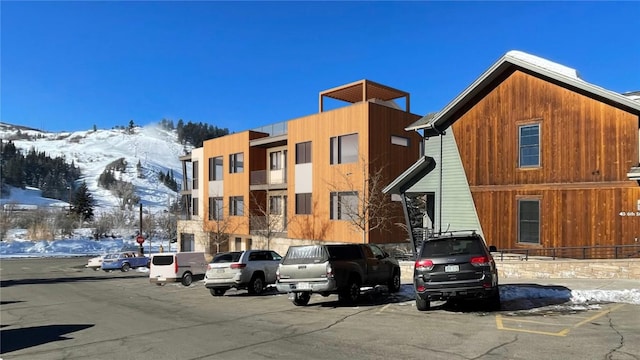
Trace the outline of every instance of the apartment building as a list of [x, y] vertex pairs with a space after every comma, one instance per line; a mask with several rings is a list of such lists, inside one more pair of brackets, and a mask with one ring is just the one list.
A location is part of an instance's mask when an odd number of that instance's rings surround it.
[[416, 132], [406, 132], [405, 128], [422, 117], [410, 112], [410, 93], [367, 80], [363, 80], [320, 92], [318, 113], [205, 141], [202, 147], [181, 158], [185, 177], [182, 191], [186, 212], [178, 224], [179, 245], [182, 251], [204, 251], [211, 254], [221, 251], [255, 248], [268, 248], [284, 253], [289, 245], [318, 242], [353, 242], [394, 243], [407, 241], [407, 230], [396, 224], [404, 222], [402, 207], [389, 196], [382, 194], [381, 189], [417, 160], [421, 150], [421, 136]]

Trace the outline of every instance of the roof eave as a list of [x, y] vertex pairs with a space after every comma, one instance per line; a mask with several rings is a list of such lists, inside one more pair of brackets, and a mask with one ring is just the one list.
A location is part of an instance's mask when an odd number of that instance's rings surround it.
[[[585, 81], [567, 76], [558, 72], [552, 71], [515, 57], [505, 54], [488, 69], [461, 93], [449, 103], [445, 107], [442, 111], [438, 112], [435, 117], [425, 124], [421, 124], [405, 128], [406, 131], [425, 129], [433, 129], [438, 133], [444, 131], [439, 125], [446, 123], [453, 114], [477, 94], [484, 90], [493, 80], [501, 75], [512, 66], [523, 68], [538, 74], [542, 76], [550, 78], [570, 86], [609, 100], [636, 111], [640, 114], [640, 102], [628, 98], [622, 95], [589, 83]], [[426, 132], [424, 137], [428, 137]]]
[[435, 168], [435, 162], [433, 158], [428, 156], [424, 156], [420, 158], [410, 167], [401, 174], [381, 191], [385, 194], [402, 194], [416, 182]]

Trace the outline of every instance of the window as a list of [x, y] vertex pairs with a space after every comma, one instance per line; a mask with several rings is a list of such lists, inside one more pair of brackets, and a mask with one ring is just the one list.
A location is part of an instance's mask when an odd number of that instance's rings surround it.
[[214, 158], [209, 158], [209, 181], [213, 181], [222, 180], [223, 178], [223, 161], [222, 157], [212, 157]]
[[196, 197], [192, 198], [192, 214], [197, 216], [198, 214], [198, 198], [194, 198]]
[[229, 155], [229, 172], [232, 173], [242, 173], [243, 171], [243, 153], [235, 153], [237, 154], [233, 154]]
[[351, 134], [347, 135], [335, 137], [331, 137], [330, 142], [330, 164], [339, 164], [346, 163], [357, 162], [358, 158], [358, 134]]
[[270, 152], [270, 169], [273, 170], [277, 170], [282, 169], [282, 152], [280, 151]]
[[192, 164], [192, 189], [198, 189], [198, 161], [194, 161]]
[[540, 166], [540, 146], [539, 142], [540, 138], [540, 133], [539, 124], [532, 125], [524, 125], [519, 127], [519, 167], [535, 167]]
[[311, 142], [304, 142], [296, 144], [296, 164], [312, 163], [311, 162]]
[[195, 238], [194, 234], [190, 233], [181, 233], [180, 236], [180, 247], [181, 251], [188, 252], [194, 251], [195, 247]]
[[349, 220], [357, 216], [358, 212], [358, 199], [357, 192], [332, 192], [330, 198], [330, 219], [335, 220]]
[[220, 197], [210, 197], [209, 200], [209, 217], [208, 215], [209, 220], [222, 220], [223, 218], [223, 199]]
[[244, 212], [244, 206], [243, 197], [241, 196], [237, 196], [233, 197], [230, 197], [230, 211], [229, 215], [232, 216], [243, 216]]
[[298, 214], [311, 214], [311, 193], [301, 193], [295, 195], [295, 213]]
[[271, 196], [269, 199], [269, 214], [277, 215], [281, 215], [282, 213], [282, 196]]
[[539, 200], [534, 200], [529, 199], [525, 200], [518, 200], [518, 243], [536, 244], [540, 244], [540, 211]]
[[401, 146], [408, 147], [409, 145], [409, 139], [405, 137], [397, 136], [393, 136], [392, 134], [391, 138], [391, 142], [392, 144]]

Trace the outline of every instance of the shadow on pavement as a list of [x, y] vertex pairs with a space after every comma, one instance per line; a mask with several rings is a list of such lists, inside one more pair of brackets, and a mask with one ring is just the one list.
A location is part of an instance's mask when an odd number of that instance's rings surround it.
[[9, 352], [40, 345], [47, 343], [57, 341], [67, 340], [71, 339], [62, 335], [86, 329], [95, 326], [88, 324], [68, 324], [66, 325], [50, 325], [16, 329], [4, 330], [0, 330], [0, 354], [5, 354]]
[[47, 284], [60, 283], [86, 282], [89, 281], [100, 281], [116, 279], [138, 278], [148, 276], [148, 275], [126, 275], [122, 276], [73, 276], [61, 278], [40, 278], [28, 279], [6, 280], [0, 280], [0, 288], [21, 285]]

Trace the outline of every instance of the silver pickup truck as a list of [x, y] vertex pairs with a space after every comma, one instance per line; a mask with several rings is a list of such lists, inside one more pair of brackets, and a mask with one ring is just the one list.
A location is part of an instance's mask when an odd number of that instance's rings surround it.
[[386, 286], [390, 292], [397, 292], [400, 288], [400, 268], [397, 261], [376, 245], [368, 244], [329, 244], [325, 245], [291, 246], [286, 254], [279, 266], [276, 275], [276, 284], [278, 291], [288, 293], [294, 305], [301, 306], [307, 305], [313, 292], [326, 296], [337, 293], [340, 301], [346, 303], [355, 303], [360, 295], [361, 287], [374, 287], [380, 285]]

